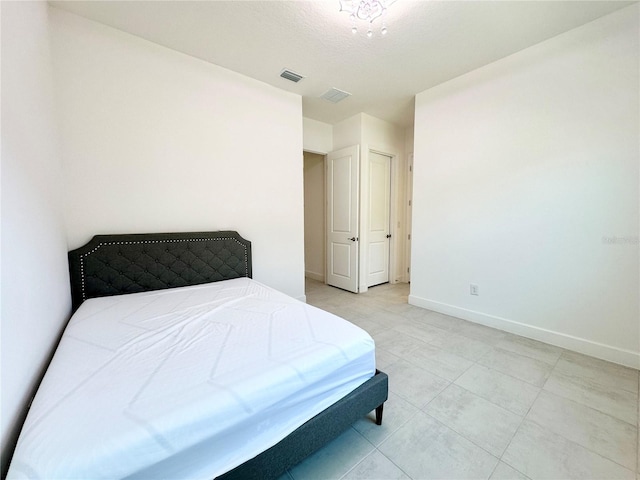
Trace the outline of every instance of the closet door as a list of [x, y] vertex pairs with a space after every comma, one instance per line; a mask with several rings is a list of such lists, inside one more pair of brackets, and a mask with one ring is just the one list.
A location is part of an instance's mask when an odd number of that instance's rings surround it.
[[367, 250], [367, 286], [372, 287], [389, 281], [390, 234], [390, 200], [391, 178], [391, 157], [373, 152], [369, 152], [369, 190]]

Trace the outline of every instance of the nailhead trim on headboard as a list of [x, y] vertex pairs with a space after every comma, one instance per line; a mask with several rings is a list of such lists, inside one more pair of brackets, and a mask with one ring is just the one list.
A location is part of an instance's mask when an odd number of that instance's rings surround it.
[[[251, 277], [251, 243], [240, 236], [237, 232], [227, 231], [223, 232], [200, 232], [191, 237], [189, 233], [165, 234], [106, 235], [95, 237], [84, 246], [69, 252], [74, 310], [86, 299], [98, 296], [114, 295], [196, 284], [243, 276]], [[121, 249], [110, 251], [103, 249], [114, 247], [126, 247], [154, 244], [185, 244], [185, 249], [171, 252], [164, 250], [170, 257], [163, 258], [150, 256], [148, 252], [132, 250], [128, 252]], [[104, 257], [96, 260], [100, 271], [90, 276], [95, 282], [92, 292], [88, 294], [86, 264], [89, 259], [102, 250]], [[231, 249], [228, 244], [214, 249], [204, 247], [207, 259], [198, 257], [189, 246], [204, 242], [222, 242], [231, 241], [237, 245]], [[113, 285], [108, 279], [112, 277], [125, 285]], [[112, 266], [112, 262], [121, 264], [119, 270]], [[143, 281], [138, 280], [142, 269]], [[190, 264], [182, 257], [189, 256]], [[157, 273], [150, 272], [150, 264]], [[171, 279], [160, 279], [171, 275]]]

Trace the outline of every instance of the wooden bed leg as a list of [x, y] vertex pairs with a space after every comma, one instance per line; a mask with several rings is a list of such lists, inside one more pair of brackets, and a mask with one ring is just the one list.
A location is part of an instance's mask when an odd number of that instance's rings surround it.
[[377, 425], [381, 425], [382, 421], [383, 411], [383, 406], [384, 404], [379, 405], [381, 406], [376, 407], [375, 411], [376, 417], [376, 423]]

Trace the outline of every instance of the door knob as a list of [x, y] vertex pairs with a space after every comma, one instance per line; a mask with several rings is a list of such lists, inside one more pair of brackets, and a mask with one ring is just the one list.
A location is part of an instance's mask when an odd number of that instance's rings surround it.
[[356, 237], [352, 237], [347, 240], [349, 240], [354, 242], [358, 239]]
[[387, 234], [386, 236], [387, 240], [389, 237], [390, 239], [392, 235], [391, 234]]

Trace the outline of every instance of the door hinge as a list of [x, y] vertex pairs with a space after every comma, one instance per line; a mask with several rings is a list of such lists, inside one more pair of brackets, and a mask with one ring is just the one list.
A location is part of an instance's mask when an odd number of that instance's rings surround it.
[[411, 206], [412, 206], [412, 200], [409, 200], [408, 205]]
[[410, 273], [410, 269], [411, 268], [407, 267], [407, 273]]
[[409, 165], [409, 172], [412, 172], [412, 165]]
[[408, 240], [411, 240], [411, 234], [408, 234]]

